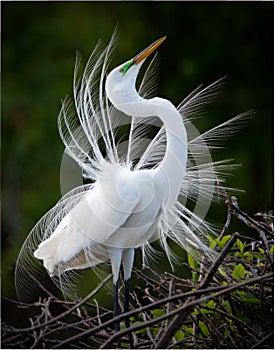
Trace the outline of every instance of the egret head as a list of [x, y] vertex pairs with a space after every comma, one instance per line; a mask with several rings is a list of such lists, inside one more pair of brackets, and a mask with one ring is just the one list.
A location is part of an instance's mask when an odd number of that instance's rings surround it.
[[130, 60], [120, 65], [111, 71], [107, 77], [106, 82], [106, 92], [109, 99], [113, 105], [119, 108], [119, 106], [127, 103], [132, 102], [136, 99], [140, 98], [136, 90], [135, 85], [137, 76], [142, 65], [145, 60], [151, 53], [155, 51], [158, 47], [166, 38], [165, 36], [150, 45], [136, 56]]

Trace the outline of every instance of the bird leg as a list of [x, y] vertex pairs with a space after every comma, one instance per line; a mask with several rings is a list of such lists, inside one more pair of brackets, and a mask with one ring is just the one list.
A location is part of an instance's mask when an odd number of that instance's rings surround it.
[[[113, 317], [114, 317], [118, 316], [120, 312], [119, 311], [119, 301], [118, 284], [118, 280], [114, 285], [114, 304]], [[116, 331], [120, 331], [120, 322], [116, 322], [115, 325], [115, 329]]]
[[[126, 313], [129, 311], [130, 293], [130, 284], [131, 280], [130, 278], [124, 281], [125, 285], [125, 289], [124, 304], [124, 313]], [[133, 341], [133, 337], [131, 332], [128, 334], [130, 350], [134, 348]], [[130, 318], [129, 317], [125, 317], [125, 324], [126, 328], [129, 328], [131, 324], [130, 322]]]
[[[119, 307], [119, 287], [118, 289], [119, 281], [119, 273], [121, 264], [122, 254], [122, 249], [118, 248], [110, 248], [110, 257], [112, 268], [113, 275], [114, 295], [114, 307], [113, 316], [115, 317], [119, 315], [120, 314]], [[115, 323], [115, 331], [118, 332], [120, 331], [120, 323], [119, 321]], [[117, 347], [120, 348], [120, 340], [118, 337], [118, 342]]]
[[[124, 279], [125, 288], [124, 299], [124, 313], [126, 313], [129, 311], [130, 295], [131, 275], [134, 259], [134, 248], [129, 248], [123, 252], [122, 261], [123, 261]], [[132, 333], [128, 333], [129, 341], [129, 345], [132, 350], [134, 347], [133, 342], [133, 338]], [[128, 329], [130, 326], [130, 319], [129, 317], [125, 317], [125, 324]]]
[[[119, 309], [119, 293], [118, 284], [121, 259], [123, 264], [125, 287], [124, 304], [124, 311], [125, 313], [129, 311], [130, 295], [130, 287], [131, 275], [134, 259], [134, 248], [120, 249], [122, 248], [116, 248], [112, 247], [114, 248], [110, 248], [110, 257], [112, 268], [113, 275], [114, 293], [114, 309], [113, 316], [115, 317], [120, 314]], [[129, 333], [129, 344], [130, 348], [133, 348], [133, 337], [131, 333]], [[130, 327], [130, 321], [129, 317], [125, 317], [125, 323], [126, 327]], [[115, 328], [116, 332], [120, 331], [120, 322], [115, 322]], [[118, 345], [117, 343], [118, 349], [120, 346], [120, 339], [118, 339]]]
[[[114, 304], [113, 317], [115, 317], [119, 315], [120, 314], [119, 309], [119, 298], [118, 283], [118, 279], [116, 283], [114, 283]], [[120, 321], [119, 321], [115, 323], [115, 331], [118, 332], [120, 331]], [[118, 338], [117, 341], [117, 348], [120, 349], [121, 347], [120, 338]]]
[[[130, 286], [131, 280], [130, 278], [124, 281], [125, 285], [125, 289], [124, 306], [124, 311], [126, 314], [129, 310], [130, 294]], [[130, 322], [129, 318], [126, 318], [125, 321], [126, 327], [128, 327], [130, 326]]]

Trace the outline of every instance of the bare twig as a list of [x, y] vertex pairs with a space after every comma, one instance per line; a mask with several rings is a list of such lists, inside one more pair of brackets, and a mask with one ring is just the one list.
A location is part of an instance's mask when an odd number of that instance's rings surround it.
[[[168, 314], [163, 315], [149, 321], [148, 321], [146, 325], [149, 326], [160, 322], [175, 315], [184, 314], [195, 306], [228, 293], [247, 285], [256, 283], [260, 281], [272, 279], [273, 277], [273, 272], [264, 276], [260, 276], [252, 279], [235, 284], [227, 286], [223, 289], [209, 296], [203, 297], [202, 298], [193, 300], [188, 303], [186, 303], [182, 306], [177, 309], [172, 311]], [[132, 332], [142, 329], [145, 325], [137, 325], [129, 328], [116, 333], [111, 337], [108, 340], [101, 348], [108, 348], [112, 344], [115, 339], [124, 335], [131, 331]], [[94, 333], [94, 330], [88, 330], [85, 335]], [[148, 305], [142, 309], [151, 309], [152, 305]], [[67, 340], [63, 342], [60, 344], [63, 346], [67, 344]], [[129, 315], [133, 312], [128, 312], [130, 313], [124, 314], [124, 317]], [[137, 310], [135, 311], [141, 312], [141, 310]], [[122, 315], [119, 317], [115, 317], [120, 319]], [[166, 348], [164, 347], [156, 347], [159, 348]], [[159, 346], [159, 343], [156, 345]]]
[[[119, 337], [123, 343], [129, 341], [125, 336], [131, 332], [135, 340], [135, 348], [146, 349], [183, 347], [188, 348], [226, 348], [241, 347], [253, 348], [271, 344], [272, 321], [270, 321], [272, 309], [273, 267], [272, 239], [273, 227], [268, 221], [270, 217], [261, 216], [261, 221], [254, 220], [251, 216], [240, 210], [236, 199], [225, 197], [228, 211], [226, 221], [219, 237], [220, 240], [229, 230], [233, 215], [245, 224], [259, 233], [257, 238], [241, 236], [236, 233], [231, 236], [211, 267], [200, 271], [199, 283], [176, 276], [170, 273], [158, 274], [149, 268], [150, 276], [135, 268], [134, 275], [143, 281], [143, 287], [136, 286], [136, 292], [132, 292], [131, 311], [113, 318], [110, 310], [100, 307], [96, 301], [88, 302], [103, 286], [111, 276], [107, 277], [99, 286], [82, 300], [75, 302], [65, 302], [55, 297], [42, 286], [49, 297], [34, 303], [15, 303], [22, 313], [26, 308], [34, 314], [30, 320], [31, 326], [20, 329], [6, 325], [2, 326], [2, 343], [5, 347], [34, 348], [61, 348], [65, 347], [76, 348], [108, 348], [114, 346]], [[123, 321], [126, 317], [135, 319], [130, 327], [114, 334], [114, 323]], [[238, 265], [244, 270], [239, 277], [231, 273]], [[252, 298], [258, 304], [246, 304], [245, 298]], [[237, 238], [241, 238], [243, 245], [234, 245]], [[252, 321], [255, 309], [259, 310], [259, 315], [255, 315], [256, 321]], [[239, 316], [241, 314], [250, 317], [249, 322]], [[260, 330], [256, 331], [252, 322], [256, 322]], [[56, 311], [62, 308], [66, 310], [56, 315]], [[92, 316], [89, 315], [89, 308], [93, 308]], [[194, 331], [192, 335], [192, 325], [194, 325]], [[205, 261], [200, 260], [202, 266]]]
[[[239, 234], [234, 234], [227, 243], [225, 247], [220, 254], [218, 258], [214, 263], [203, 280], [201, 284], [198, 288], [198, 290], [204, 289], [208, 286], [217, 270], [221, 264], [224, 259], [226, 255], [233, 245], [238, 235]], [[181, 313], [177, 315], [177, 316], [174, 320], [170, 325], [170, 327], [165, 330], [165, 332], [161, 338], [157, 345], [157, 348], [166, 348], [171, 338], [180, 327], [188, 315], [187, 311], [186, 313]], [[188, 304], [190, 300], [187, 300], [186, 303]], [[198, 297], [194, 296], [194, 300]]]
[[251, 218], [248, 214], [241, 210], [239, 208], [238, 202], [236, 197], [233, 196], [225, 202], [231, 208], [232, 212], [239, 220], [243, 222], [249, 227], [253, 229], [254, 229], [260, 233], [263, 232], [268, 235], [268, 236], [273, 238], [274, 233], [273, 232], [271, 228], [272, 227], [268, 227], [262, 223]]
[[68, 310], [49, 320], [43, 324], [36, 325], [36, 326], [18, 329], [16, 328], [11, 328], [10, 332], [11, 330], [15, 333], [20, 331], [21, 333], [26, 332], [33, 331], [39, 328], [44, 327], [63, 318], [77, 309], [88, 300], [94, 296], [102, 287], [105, 284], [111, 279], [112, 275], [108, 275], [96, 288], [83, 299], [73, 306]]
[[228, 204], [227, 209], [227, 218], [224, 226], [222, 230], [220, 235], [219, 235], [218, 239], [221, 240], [224, 235], [225, 235], [229, 227], [231, 222], [232, 212], [231, 208]]

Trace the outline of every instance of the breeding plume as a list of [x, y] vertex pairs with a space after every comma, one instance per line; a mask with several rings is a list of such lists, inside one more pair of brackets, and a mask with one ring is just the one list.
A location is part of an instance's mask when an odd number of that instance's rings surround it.
[[[67, 296], [74, 296], [74, 277], [80, 269], [92, 268], [110, 261], [113, 275], [115, 303], [114, 315], [118, 313], [118, 284], [121, 264], [125, 283], [125, 312], [129, 307], [130, 278], [136, 249], [141, 248], [144, 264], [150, 264], [150, 259], [155, 259], [158, 253], [151, 243], [158, 240], [172, 266], [178, 258], [169, 247], [169, 242], [173, 241], [197, 258], [204, 256], [212, 260], [213, 254], [206, 244], [208, 235], [214, 233], [204, 217], [211, 202], [219, 196], [219, 184], [223, 182], [223, 176], [231, 167], [226, 160], [212, 162], [211, 151], [225, 135], [229, 135], [241, 124], [242, 116], [238, 116], [202, 134], [198, 133], [192, 122], [203, 106], [213, 98], [221, 84], [221, 79], [206, 88], [199, 87], [176, 108], [168, 99], [151, 96], [154, 90], [152, 83], [156, 54], [146, 69], [138, 88], [136, 82], [141, 67], [148, 56], [158, 48], [165, 38], [159, 39], [133, 58], [122, 64], [107, 74], [115, 40], [114, 35], [107, 47], [102, 49], [99, 43], [93, 51], [81, 77], [79, 72], [80, 60], [78, 56], [75, 68], [73, 99], [64, 100], [58, 120], [58, 128], [67, 153], [79, 166], [90, 183], [77, 187], [65, 195], [36, 225], [27, 238], [18, 257], [16, 269], [16, 285], [19, 298], [24, 300], [31, 294], [33, 282], [32, 275], [40, 272], [42, 263], [48, 273]], [[119, 135], [119, 128], [126, 120], [128, 121], [128, 138]], [[169, 74], [178, 75], [173, 68]], [[187, 209], [191, 202], [193, 210]]]

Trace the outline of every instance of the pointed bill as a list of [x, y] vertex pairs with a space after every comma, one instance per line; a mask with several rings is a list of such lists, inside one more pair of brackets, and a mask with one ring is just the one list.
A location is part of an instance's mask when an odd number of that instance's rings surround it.
[[137, 64], [145, 59], [159, 47], [166, 38], [166, 36], [163, 36], [163, 37], [159, 39], [150, 45], [140, 53], [133, 59], [133, 64]]

